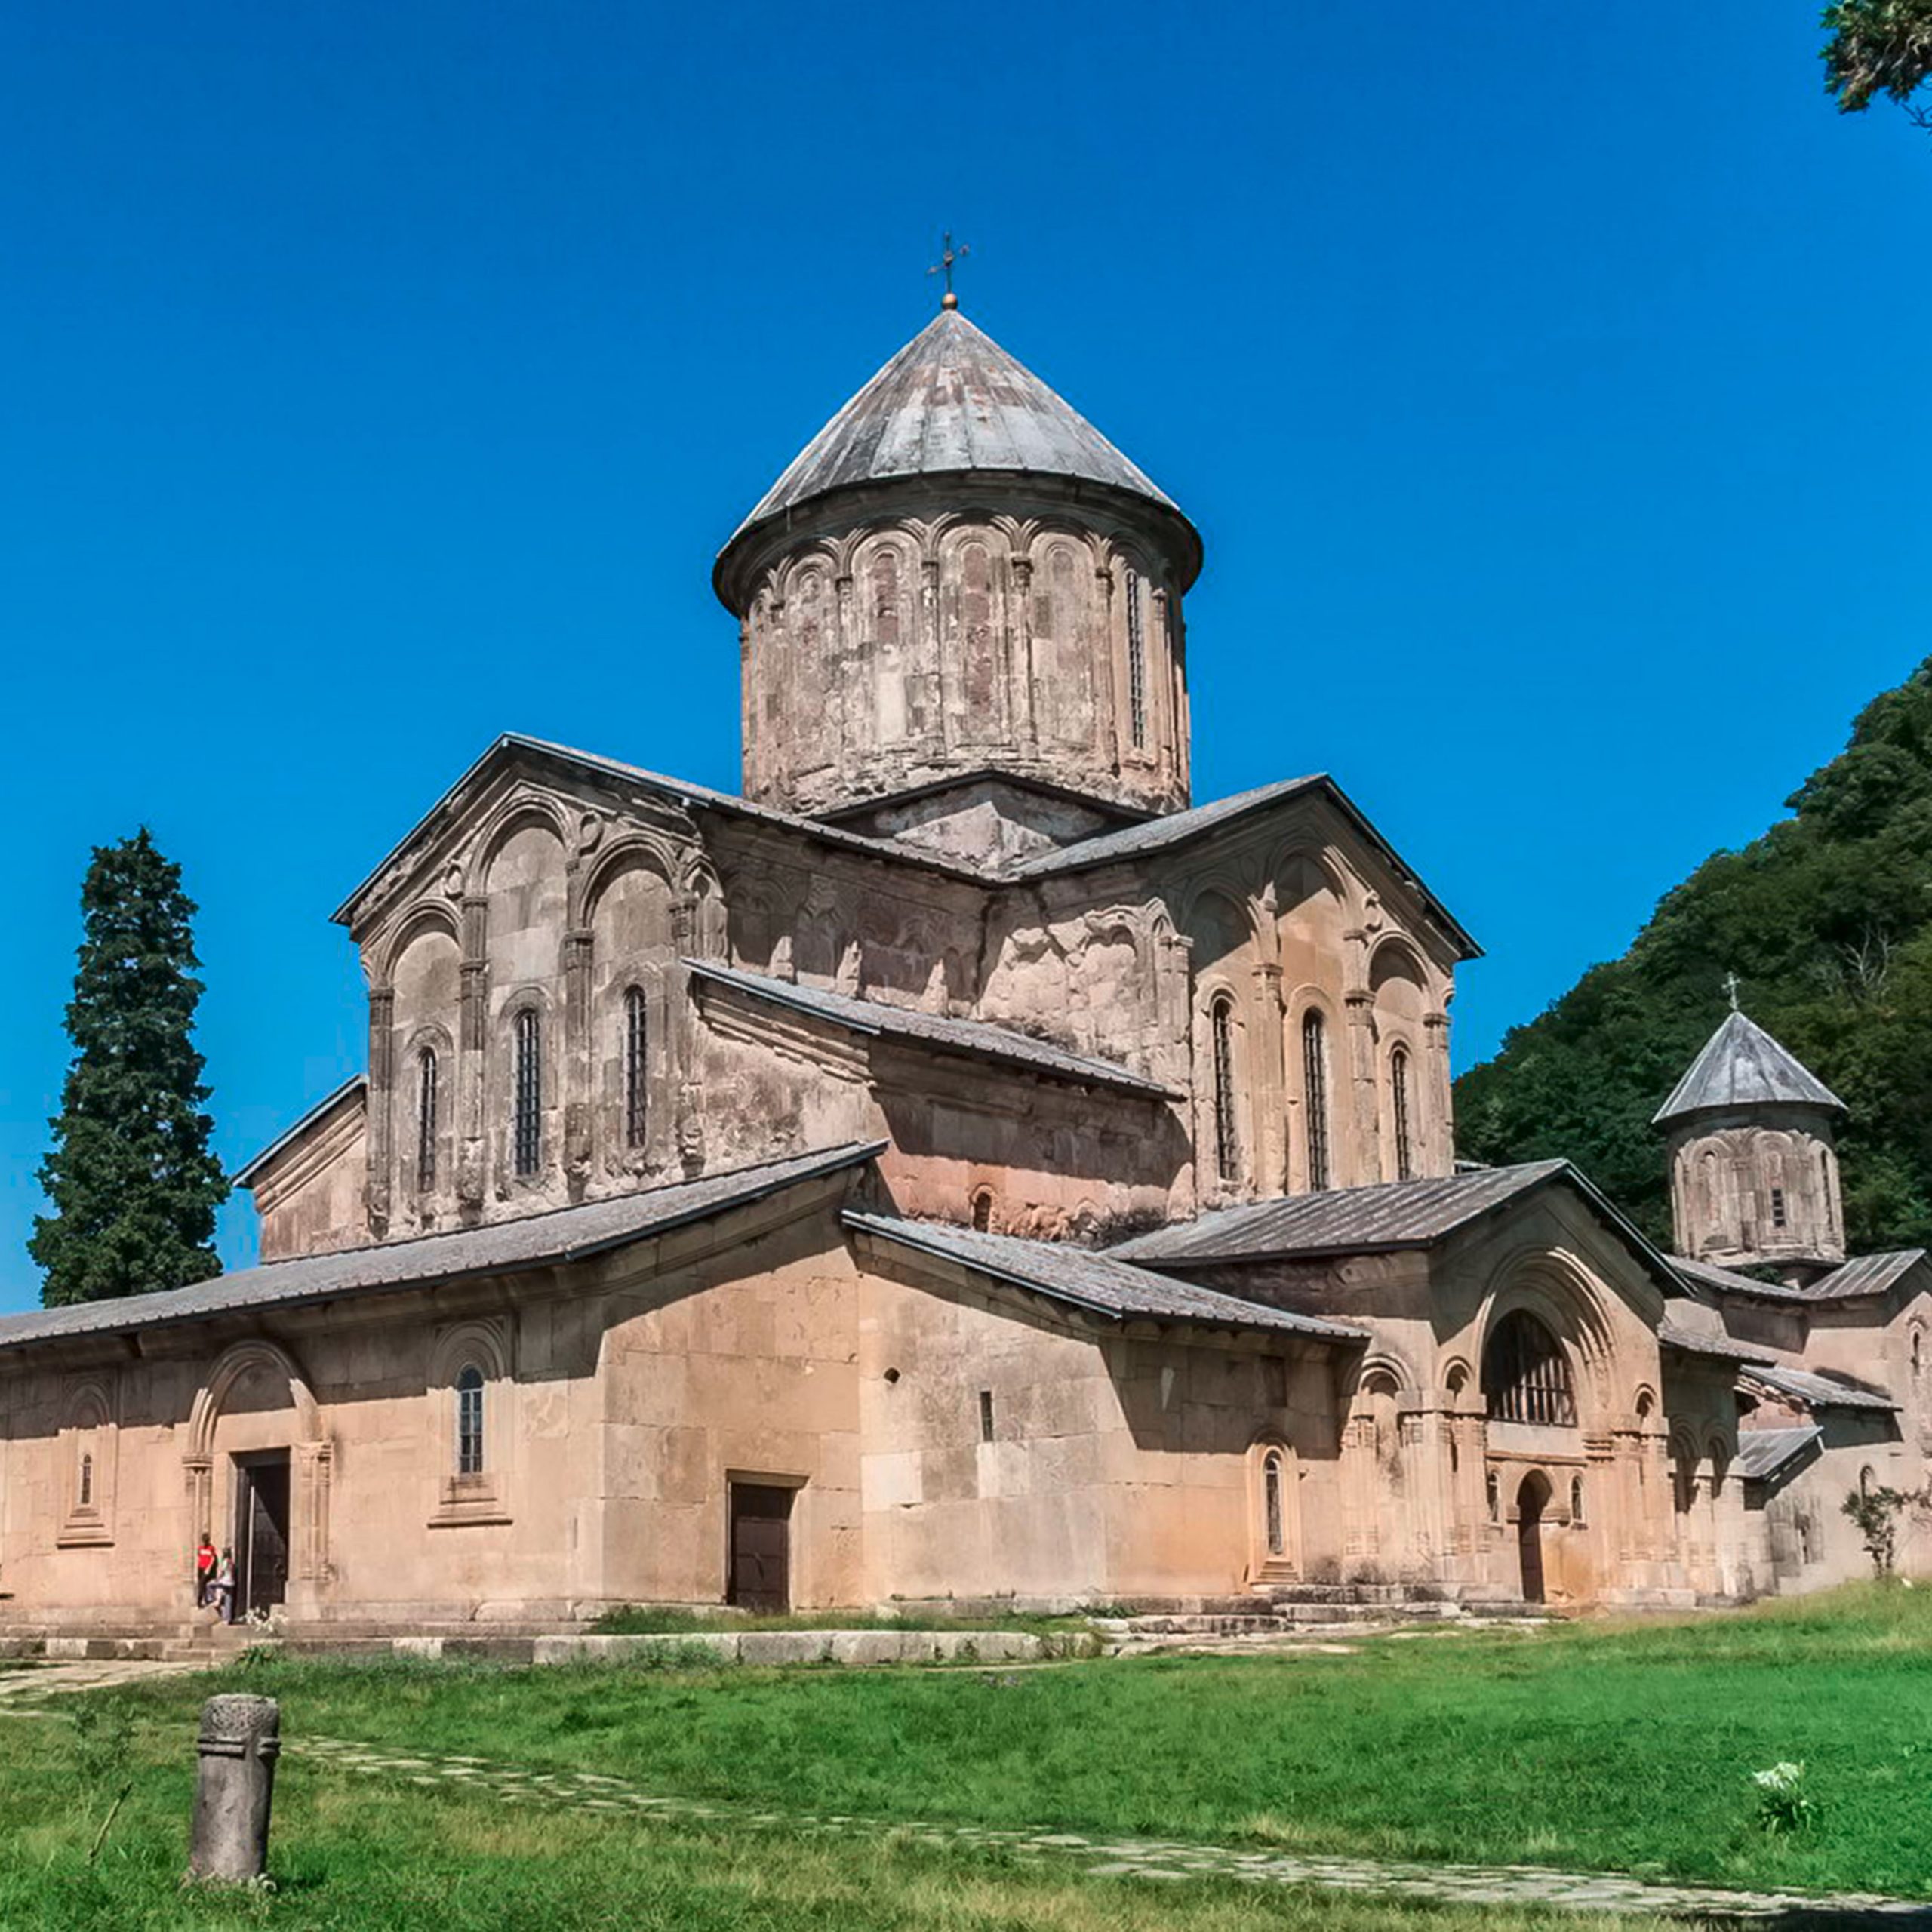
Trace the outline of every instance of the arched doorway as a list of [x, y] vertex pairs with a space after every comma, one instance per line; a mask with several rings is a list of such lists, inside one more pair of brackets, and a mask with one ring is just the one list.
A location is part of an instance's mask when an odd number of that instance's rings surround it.
[[1540, 1472], [1532, 1472], [1524, 1478], [1516, 1500], [1521, 1598], [1524, 1601], [1540, 1603], [1546, 1600], [1542, 1531], [1543, 1517], [1551, 1496], [1550, 1484]]

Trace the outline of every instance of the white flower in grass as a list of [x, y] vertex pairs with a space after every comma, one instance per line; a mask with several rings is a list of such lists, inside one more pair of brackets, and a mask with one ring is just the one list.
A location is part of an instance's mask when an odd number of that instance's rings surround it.
[[1766, 1791], [1777, 1793], [1788, 1793], [1795, 1790], [1803, 1780], [1804, 1768], [1803, 1763], [1786, 1761], [1752, 1774], [1752, 1783]]

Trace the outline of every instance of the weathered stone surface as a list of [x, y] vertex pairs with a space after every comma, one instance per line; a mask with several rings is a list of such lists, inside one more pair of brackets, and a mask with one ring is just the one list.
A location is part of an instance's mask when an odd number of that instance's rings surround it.
[[188, 1869], [191, 1879], [236, 1882], [254, 1881], [265, 1875], [275, 1762], [281, 1749], [279, 1707], [272, 1698], [225, 1693], [208, 1700], [203, 1709], [197, 1743], [198, 1768]]

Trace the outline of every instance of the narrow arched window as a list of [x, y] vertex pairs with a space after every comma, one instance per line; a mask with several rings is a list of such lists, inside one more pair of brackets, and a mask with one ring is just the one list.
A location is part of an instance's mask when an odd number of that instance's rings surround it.
[[1146, 740], [1148, 682], [1145, 641], [1143, 581], [1138, 572], [1129, 569], [1125, 576], [1125, 595], [1129, 713], [1131, 742], [1134, 749], [1143, 748]]
[[1283, 1458], [1278, 1451], [1269, 1451], [1263, 1460], [1264, 1520], [1267, 1549], [1271, 1556], [1279, 1557], [1285, 1555], [1285, 1542]]
[[1232, 1000], [1223, 994], [1213, 1001], [1209, 1014], [1216, 1171], [1223, 1182], [1234, 1180], [1239, 1165], [1234, 1057], [1234, 1017]]
[[1500, 1522], [1501, 1518], [1500, 1485], [1496, 1471], [1492, 1469], [1486, 1472], [1484, 1481], [1485, 1503], [1487, 1515], [1492, 1523]]
[[1912, 1383], [1916, 1385], [1921, 1381], [1923, 1366], [1923, 1331], [1915, 1327], [1910, 1331], [1909, 1344], [1910, 1374]]
[[626, 1145], [632, 1148], [641, 1147], [646, 1141], [648, 1097], [648, 1017], [645, 997], [641, 989], [634, 986], [628, 990], [624, 999], [623, 1099]]
[[971, 1201], [971, 1226], [975, 1231], [986, 1232], [989, 1230], [993, 1203], [993, 1197], [991, 1190], [983, 1189], [974, 1194]]
[[1571, 1485], [1571, 1521], [1573, 1527], [1580, 1527], [1586, 1526], [1583, 1478], [1580, 1475], [1573, 1477]]
[[485, 1380], [481, 1369], [473, 1364], [463, 1367], [457, 1380], [456, 1468], [459, 1476], [472, 1476], [482, 1473], [485, 1466], [484, 1401]]
[[418, 1191], [426, 1192], [434, 1189], [437, 1177], [437, 1146], [439, 1107], [438, 1055], [432, 1048], [424, 1047], [417, 1059], [417, 1141], [416, 1177]]
[[1398, 1044], [1392, 1053], [1389, 1063], [1391, 1113], [1395, 1179], [1404, 1182], [1414, 1177], [1411, 1118], [1409, 1056], [1406, 1048]]
[[94, 1499], [94, 1459], [91, 1453], [83, 1453], [80, 1458], [78, 1475], [77, 1506], [82, 1509], [91, 1507]]
[[518, 1177], [531, 1177], [538, 1173], [541, 1156], [542, 1075], [540, 1017], [534, 1008], [525, 1008], [517, 1014], [514, 1025], [512, 1144], [514, 1171]]
[[1325, 1024], [1320, 1011], [1312, 1009], [1303, 1016], [1301, 1033], [1303, 1066], [1308, 1186], [1312, 1191], [1324, 1191], [1331, 1185], [1328, 1102], [1328, 1072]]
[[1494, 1420], [1543, 1426], [1574, 1426], [1577, 1418], [1567, 1358], [1558, 1340], [1540, 1321], [1521, 1310], [1508, 1314], [1497, 1324], [1485, 1346], [1482, 1375], [1489, 1416]]

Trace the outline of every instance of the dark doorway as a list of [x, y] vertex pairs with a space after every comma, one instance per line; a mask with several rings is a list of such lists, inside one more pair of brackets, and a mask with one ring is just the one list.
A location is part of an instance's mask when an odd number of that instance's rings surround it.
[[236, 1614], [266, 1611], [285, 1601], [290, 1543], [290, 1463], [286, 1451], [236, 1457], [237, 1478], [234, 1552], [236, 1569]]
[[731, 1604], [759, 1612], [783, 1612], [789, 1608], [789, 1518], [795, 1490], [777, 1485], [733, 1482], [730, 1486], [730, 1561], [727, 1599]]
[[1551, 1494], [1549, 1482], [1540, 1472], [1532, 1472], [1524, 1479], [1517, 1498], [1521, 1600], [1529, 1603], [1546, 1601], [1542, 1529], [1544, 1513]]

